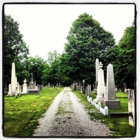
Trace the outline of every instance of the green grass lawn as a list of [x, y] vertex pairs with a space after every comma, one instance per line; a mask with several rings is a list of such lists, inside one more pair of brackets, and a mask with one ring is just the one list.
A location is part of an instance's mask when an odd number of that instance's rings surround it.
[[21, 136], [28, 137], [32, 135], [34, 130], [38, 124], [37, 118], [38, 120], [44, 112], [45, 113], [56, 96], [63, 88], [55, 88], [57, 89], [51, 88], [43, 88], [40, 92], [40, 96], [35, 95], [25, 94], [20, 97], [17, 98], [13, 97], [7, 97], [5, 94], [4, 98], [3, 103], [4, 101], [4, 107], [3, 126], [3, 135], [6, 137], [17, 137]]
[[119, 90], [116, 94], [116, 99], [120, 101], [120, 108], [118, 109], [111, 109], [110, 108], [109, 113], [116, 113], [114, 112], [118, 113], [116, 112], [120, 113], [124, 113], [128, 112], [128, 94], [120, 91]]
[[[88, 111], [91, 120], [100, 120], [101, 122], [106, 124], [109, 128], [109, 129], [113, 131], [113, 136], [116, 137], [134, 137], [136, 132], [135, 128], [129, 125], [129, 123], [128, 116], [116, 116], [111, 117], [109, 116], [105, 116], [98, 111], [93, 105], [88, 102], [85, 94], [83, 94], [79, 91], [72, 90], [77, 96], [82, 101], [80, 101], [84, 106], [87, 111]], [[109, 113], [116, 112], [128, 112], [128, 96], [127, 94], [122, 92], [117, 92], [116, 95], [117, 100], [119, 100], [121, 104], [121, 108], [119, 109], [111, 109], [110, 108]], [[92, 99], [95, 99], [96, 97], [96, 93], [95, 95], [92, 91], [91, 95]]]

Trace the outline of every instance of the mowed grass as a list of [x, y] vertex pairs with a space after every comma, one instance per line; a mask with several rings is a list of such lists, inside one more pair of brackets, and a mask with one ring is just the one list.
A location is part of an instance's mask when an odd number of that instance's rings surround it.
[[128, 94], [121, 91], [118, 91], [116, 94], [116, 99], [120, 101], [120, 108], [118, 109], [110, 109], [109, 113], [114, 113], [114, 112], [118, 113], [116, 112], [121, 113], [129, 112], [128, 111]]
[[[112, 117], [108, 115], [109, 116], [105, 116], [96, 109], [93, 105], [88, 102], [85, 94], [83, 94], [79, 91], [72, 90], [77, 96], [80, 100], [80, 101], [84, 106], [86, 111], [87, 110], [88, 112], [91, 120], [98, 120], [103, 123], [104, 123], [108, 126], [111, 131], [113, 131], [113, 137], [135, 137], [136, 133], [136, 129], [133, 127], [129, 125], [129, 123], [128, 116], [121, 116], [117, 115]], [[121, 108], [119, 109], [111, 109], [110, 108], [109, 113], [116, 112], [128, 112], [128, 96], [127, 94], [122, 92], [117, 92], [119, 93], [116, 93], [117, 100], [119, 100], [121, 104]], [[95, 99], [96, 97], [96, 93], [95, 95], [92, 91], [91, 95], [92, 99]]]
[[32, 136], [34, 130], [38, 124], [38, 119], [43, 116], [43, 113], [45, 113], [58, 93], [59, 93], [64, 89], [62, 88], [56, 87], [58, 88], [45, 88], [45, 87], [41, 90], [40, 91], [40, 95], [35, 95], [25, 94], [20, 97], [17, 98], [13, 97], [7, 97], [5, 94], [3, 101], [4, 105], [3, 124], [3, 135], [6, 137], [26, 137]]

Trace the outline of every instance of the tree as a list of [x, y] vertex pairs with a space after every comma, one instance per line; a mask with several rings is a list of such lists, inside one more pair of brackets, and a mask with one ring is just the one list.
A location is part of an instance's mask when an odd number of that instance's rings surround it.
[[52, 65], [53, 62], [59, 58], [60, 54], [59, 55], [55, 49], [54, 51], [52, 51], [48, 52], [48, 57], [47, 61], [49, 65]]
[[111, 48], [113, 48], [115, 45], [115, 41], [112, 34], [111, 33], [106, 31], [101, 27], [99, 22], [93, 19], [92, 16], [91, 16], [86, 13], [84, 13], [79, 16], [77, 20], [74, 21], [67, 37], [68, 42], [65, 45], [65, 55], [67, 55], [67, 63], [69, 68], [68, 73], [69, 78], [73, 81], [81, 82], [83, 79], [88, 83], [92, 84], [94, 80], [95, 82], [95, 59], [97, 58], [101, 59], [104, 53]]
[[57, 53], [57, 51], [55, 50], [53, 51], [51, 53], [51, 50], [48, 54], [47, 64], [48, 62], [48, 64], [43, 65], [45, 66], [43, 72], [42, 80], [44, 84], [50, 83], [54, 85], [58, 84], [56, 83], [61, 83], [62, 77], [63, 77], [61, 73], [61, 68], [60, 59], [61, 55]]
[[23, 40], [23, 35], [20, 33], [19, 28], [19, 23], [13, 19], [10, 15], [4, 15], [3, 30], [3, 64], [4, 80], [4, 84], [10, 84], [11, 72], [12, 61], [13, 62], [15, 62], [16, 68], [16, 73], [18, 78], [18, 82], [19, 81], [21, 85], [24, 79], [24, 78], [28, 77], [28, 73], [29, 74], [26, 68], [26, 62], [28, 58], [29, 50], [27, 45]]
[[136, 54], [135, 50], [136, 46], [135, 31], [135, 27], [134, 24], [131, 26], [126, 28], [124, 32], [124, 34], [118, 44], [119, 56], [119, 60], [117, 64], [118, 65], [117, 70], [117, 76], [119, 80], [120, 85], [118, 86], [122, 87], [123, 85], [123, 83], [127, 83], [127, 87], [130, 88], [134, 88], [134, 83], [136, 79], [135, 80], [136, 72], [135, 66], [136, 62]]
[[42, 73], [42, 75], [41, 80], [43, 85], [45, 85], [49, 83], [50, 81], [50, 77], [51, 67], [46, 63], [45, 62], [44, 67]]
[[60, 69], [59, 67], [60, 70], [61, 84], [65, 86], [69, 86], [73, 81], [72, 80], [73, 75], [72, 77], [73, 72], [73, 68], [74, 70], [73, 66], [70, 66], [69, 63], [69, 55], [68, 57], [67, 53], [63, 53], [60, 58], [60, 66], [59, 64]]
[[[36, 84], [42, 84], [42, 78], [41, 78], [43, 75], [44, 65], [47, 63], [44, 61], [45, 60], [38, 56], [34, 57], [30, 57], [28, 60], [28, 65], [29, 65], [28, 69], [31, 76], [31, 73], [33, 73], [33, 78], [35, 82], [36, 80]], [[28, 79], [28, 82], [30, 82], [30, 79]]]

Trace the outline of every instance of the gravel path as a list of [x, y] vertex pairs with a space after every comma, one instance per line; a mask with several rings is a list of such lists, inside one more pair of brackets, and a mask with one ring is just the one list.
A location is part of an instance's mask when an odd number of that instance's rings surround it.
[[45, 136], [58, 137], [56, 136], [63, 137], [94, 137], [103, 136], [103, 137], [107, 136], [107, 137], [111, 136], [111, 132], [106, 125], [98, 121], [91, 121], [88, 114], [87, 113], [84, 109], [83, 105], [78, 101], [80, 100], [73, 92], [72, 93], [68, 87], [58, 94], [53, 102], [47, 111], [44, 115], [44, 117], [39, 119], [39, 124], [40, 124], [34, 132], [33, 136]]

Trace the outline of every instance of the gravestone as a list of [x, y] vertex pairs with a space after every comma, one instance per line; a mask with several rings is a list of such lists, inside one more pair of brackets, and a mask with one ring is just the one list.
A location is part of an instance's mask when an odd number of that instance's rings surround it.
[[33, 81], [33, 73], [31, 73], [31, 79], [30, 86], [30, 90], [29, 88], [27, 92], [29, 93], [27, 94], [39, 94], [39, 91], [36, 85], [36, 81]]
[[95, 66], [96, 75], [95, 88], [94, 86], [95, 90], [94, 88], [96, 94], [97, 92], [98, 80], [98, 76], [99, 64], [99, 59], [97, 58], [95, 63], [96, 67]]
[[110, 109], [116, 109], [120, 108], [120, 101], [116, 100], [115, 84], [114, 75], [113, 65], [111, 64], [110, 63], [107, 67], [107, 80], [106, 93], [105, 97], [104, 106], [106, 106]]
[[81, 93], [85, 94], [85, 88], [86, 90], [85, 84], [85, 80], [83, 80], [83, 92]]
[[129, 124], [134, 127], [135, 127], [135, 94], [134, 90], [128, 89], [128, 105], [129, 119]]
[[88, 96], [89, 92], [88, 94], [88, 84], [86, 87], [85, 94], [86, 92], [86, 96]]
[[102, 69], [103, 65], [100, 61], [99, 65], [98, 76], [98, 80], [97, 93], [96, 99], [93, 101], [97, 102], [101, 102], [102, 101], [102, 97], [105, 92], [105, 88], [104, 75], [104, 71]]
[[17, 84], [17, 94], [20, 95], [20, 86], [18, 81]]
[[93, 91], [95, 87], [93, 83], [92, 87], [93, 87], [92, 89]]
[[18, 85], [18, 94], [20, 97], [22, 92], [21, 91], [21, 85]]
[[124, 92], [127, 92], [127, 86], [125, 82], [123, 85]]
[[8, 89], [8, 95], [6, 96], [12, 96], [12, 87], [10, 83], [9, 85], [9, 89], [8, 87], [9, 91]]
[[82, 94], [83, 91], [83, 86], [81, 84], [81, 89], [80, 90]]
[[[27, 88], [26, 79], [24, 81], [22, 94], [24, 94], [28, 92]], [[32, 85], [33, 85], [33, 84], [32, 83]]]
[[50, 83], [48, 83], [48, 87], [50, 88]]
[[15, 68], [15, 64], [13, 61], [12, 65], [11, 78], [11, 84], [9, 84], [9, 87], [8, 96], [12, 96], [15, 95], [17, 84], [17, 80]]
[[87, 96], [89, 96], [90, 98], [91, 86], [92, 85], [87, 85], [86, 92]]

